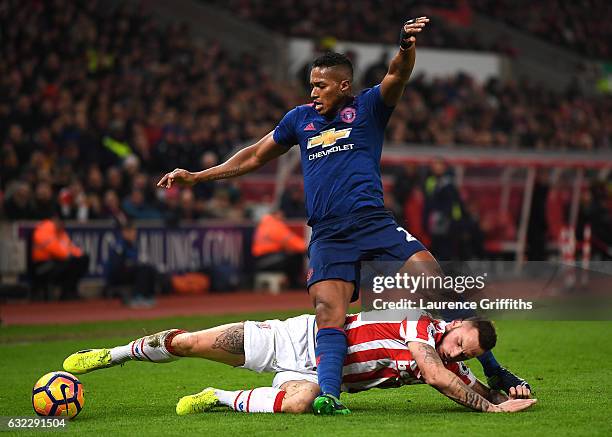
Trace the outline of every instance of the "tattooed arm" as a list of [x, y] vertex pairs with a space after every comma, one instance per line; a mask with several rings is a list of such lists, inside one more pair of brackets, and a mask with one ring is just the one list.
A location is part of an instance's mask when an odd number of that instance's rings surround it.
[[491, 389], [478, 380], [477, 379], [470, 388], [474, 391], [479, 394], [493, 404], [497, 405], [508, 400], [510, 398], [503, 393], [492, 389]]
[[536, 401], [532, 399], [511, 399], [498, 405], [492, 403], [476, 391], [469, 387], [456, 375], [445, 367], [435, 349], [427, 344], [413, 341], [408, 343], [408, 347], [419, 368], [422, 376], [426, 383], [430, 385], [443, 394], [458, 403], [477, 411], [490, 412], [510, 412], [519, 411], [528, 407]]
[[186, 185], [192, 185], [199, 182], [231, 178], [239, 176], [253, 171], [288, 151], [288, 148], [275, 143], [272, 131], [256, 143], [239, 151], [225, 162], [214, 167], [197, 172], [192, 172], [182, 169], [176, 169], [164, 175], [157, 185], [158, 187], [170, 188], [174, 182]]

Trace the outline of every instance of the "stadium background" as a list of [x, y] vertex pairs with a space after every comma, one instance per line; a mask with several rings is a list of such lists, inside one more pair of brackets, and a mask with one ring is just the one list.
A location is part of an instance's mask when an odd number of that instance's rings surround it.
[[[309, 100], [305, 80], [308, 60], [328, 48], [350, 54], [356, 66], [356, 90], [376, 84], [386, 70], [385, 62], [395, 49], [402, 19], [426, 14], [433, 20], [418, 40], [416, 67], [402, 102], [397, 107], [387, 129], [382, 163], [386, 205], [402, 224], [444, 259], [550, 260], [586, 256], [601, 260], [612, 258], [612, 77], [611, 28], [612, 10], [607, 1], [405, 1], [245, 1], [189, 0], [133, 2], [107, 1], [5, 1], [0, 4], [0, 271], [2, 341], [12, 350], [17, 342], [61, 338], [65, 328], [46, 325], [80, 322], [140, 320], [77, 328], [96, 336], [107, 328], [117, 338], [132, 330], [126, 326], [158, 326], [142, 319], [199, 315], [201, 319], [179, 319], [189, 327], [213, 323], [209, 315], [308, 309], [307, 293], [256, 289], [251, 246], [254, 230], [263, 213], [280, 207], [292, 229], [307, 239], [299, 159], [294, 150], [254, 174], [226, 181], [165, 191], [155, 187], [160, 176], [176, 167], [198, 170], [221, 161], [234, 151], [269, 132], [288, 109]], [[141, 260], [154, 264], [163, 276], [202, 271], [211, 280], [204, 293], [181, 297], [162, 284], [157, 285], [157, 302], [152, 308], [126, 308], [101, 278], [110, 247], [117, 237], [116, 222], [128, 217], [136, 221]], [[86, 277], [80, 282], [78, 301], [57, 302], [60, 291], [53, 283], [45, 284], [47, 303], [31, 281], [31, 234], [35, 224], [53, 211], [59, 212], [73, 241], [91, 257]], [[457, 197], [448, 205], [433, 194], [438, 163]], [[451, 225], [444, 234], [432, 235], [432, 210], [447, 210]]]

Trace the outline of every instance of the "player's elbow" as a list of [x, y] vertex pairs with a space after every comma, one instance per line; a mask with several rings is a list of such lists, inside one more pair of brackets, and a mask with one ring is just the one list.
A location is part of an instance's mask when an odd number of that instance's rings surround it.
[[442, 388], [445, 384], [445, 379], [443, 373], [439, 371], [435, 368], [432, 368], [422, 372], [422, 378], [425, 383], [435, 388]]
[[439, 379], [437, 378], [433, 375], [422, 375], [422, 378], [425, 383], [436, 388], [439, 383]]

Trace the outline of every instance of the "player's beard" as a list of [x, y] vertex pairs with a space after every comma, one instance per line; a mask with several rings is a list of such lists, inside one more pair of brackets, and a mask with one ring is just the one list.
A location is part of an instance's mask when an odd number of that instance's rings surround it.
[[440, 355], [440, 353], [438, 350], [438, 346], [441, 346], [444, 340], [447, 335], [452, 329], [450, 330], [445, 330], [445, 331], [440, 339], [440, 340], [436, 346], [436, 353], [441, 357], [439, 358], [443, 361], [447, 361]]

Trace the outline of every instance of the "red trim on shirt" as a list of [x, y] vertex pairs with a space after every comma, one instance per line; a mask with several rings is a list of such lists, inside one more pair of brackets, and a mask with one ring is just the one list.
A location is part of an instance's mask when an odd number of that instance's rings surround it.
[[348, 346], [371, 341], [380, 340], [401, 340], [399, 332], [400, 327], [400, 323], [376, 323], [372, 324], [368, 324], [346, 330]]
[[374, 380], [382, 378], [394, 378], [398, 376], [397, 370], [390, 368], [385, 368], [383, 369], [379, 369], [372, 371], [354, 374], [348, 375], [343, 376], [343, 382], [347, 383], [367, 381], [370, 380]]
[[405, 349], [389, 349], [379, 348], [368, 350], [360, 351], [348, 354], [345, 360], [344, 365], [375, 360], [389, 359], [396, 361], [410, 361], [413, 359], [409, 350]]
[[426, 316], [421, 316], [418, 321], [417, 323], [416, 330], [417, 334], [416, 337], [423, 340], [428, 341], [429, 339], [428, 327], [432, 322], [431, 318], [430, 318]]

